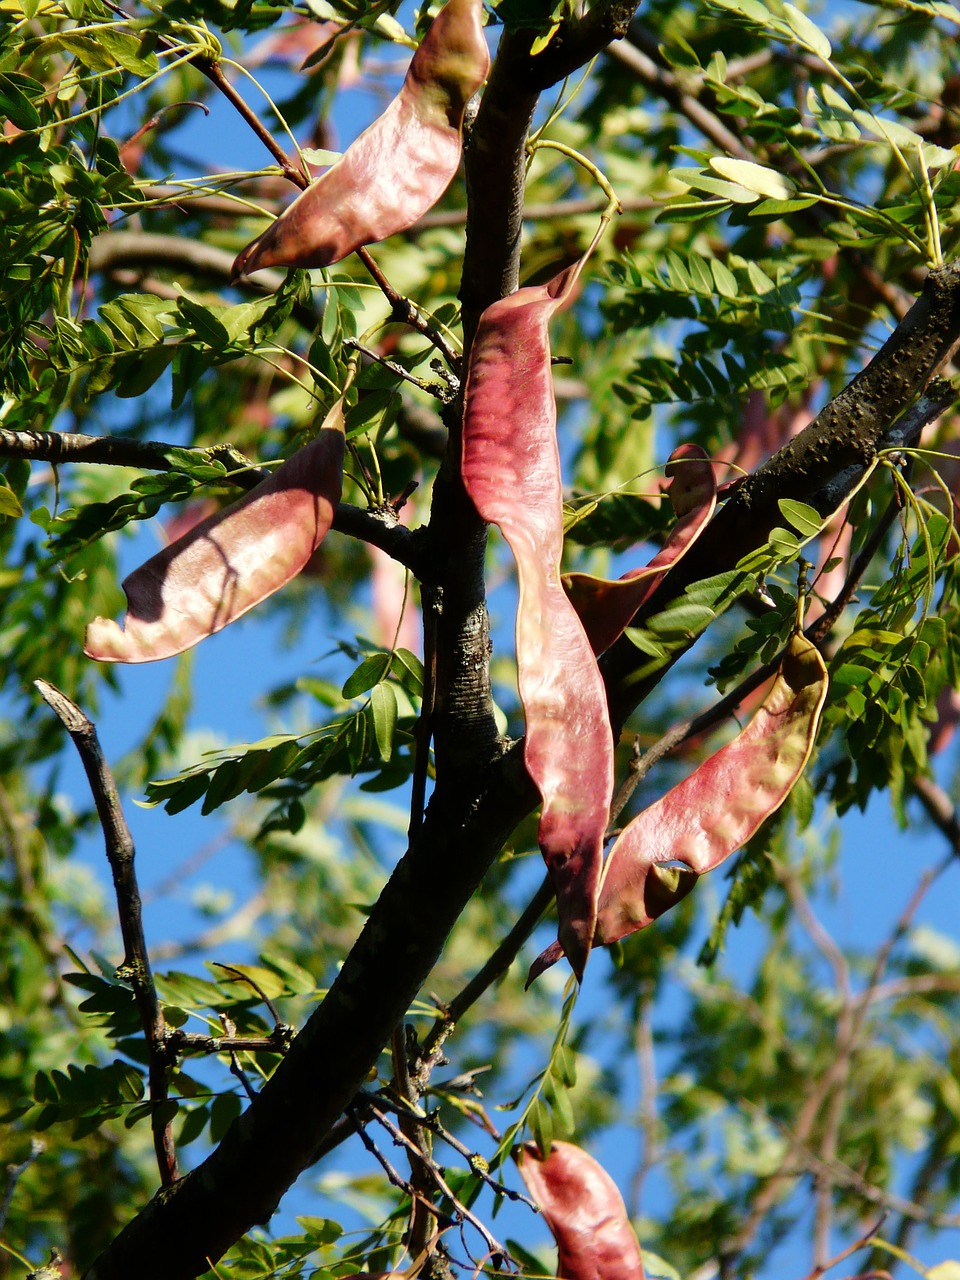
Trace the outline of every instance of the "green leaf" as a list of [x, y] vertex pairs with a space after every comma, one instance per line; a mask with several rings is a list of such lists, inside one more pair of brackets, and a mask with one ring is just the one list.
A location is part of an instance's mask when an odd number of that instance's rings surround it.
[[388, 682], [381, 682], [371, 689], [371, 705], [376, 741], [383, 761], [389, 761], [392, 755], [398, 712], [397, 698], [393, 688]]
[[40, 114], [27, 95], [28, 88], [38, 98], [42, 97], [44, 90], [42, 85], [23, 76], [10, 74], [0, 74], [0, 114], [5, 115], [17, 129], [24, 130], [39, 128], [41, 124]]
[[779, 499], [778, 506], [781, 514], [790, 525], [796, 531], [804, 538], [810, 538], [815, 536], [820, 532], [823, 525], [823, 520], [817, 510], [805, 503], [790, 499]]
[[825, 61], [829, 61], [832, 55], [832, 46], [825, 34], [811, 21], [809, 17], [787, 0], [783, 5], [783, 12], [790, 27], [797, 38], [798, 42]]
[[757, 195], [777, 200], [787, 200], [795, 194], [796, 187], [792, 180], [785, 175], [767, 167], [749, 161], [728, 157], [715, 157], [710, 159], [710, 166], [722, 177], [736, 183]]
[[0, 517], [20, 517], [23, 513], [23, 509], [15, 493], [4, 483], [0, 480]]
[[392, 654], [381, 652], [369, 655], [346, 681], [342, 688], [342, 693], [345, 698], [354, 698], [368, 691], [385, 679], [390, 671], [392, 660]]

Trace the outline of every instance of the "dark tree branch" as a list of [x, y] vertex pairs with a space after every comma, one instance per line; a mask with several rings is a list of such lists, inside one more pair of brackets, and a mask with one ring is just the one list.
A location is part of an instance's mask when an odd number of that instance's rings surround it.
[[[91, 272], [104, 273], [126, 268], [140, 269], [162, 267], [188, 270], [195, 274], [211, 278], [222, 284], [230, 281], [235, 255], [227, 250], [191, 238], [129, 230], [110, 230], [95, 237], [90, 244], [88, 265]], [[283, 285], [284, 274], [272, 270], [258, 272], [254, 280], [238, 285], [256, 293], [275, 292]], [[311, 313], [311, 324], [318, 323], [319, 313]]]
[[[65, 462], [123, 466], [159, 471], [169, 471], [177, 466], [176, 453], [180, 448], [169, 443], [56, 432], [26, 432], [0, 428], [0, 456], [55, 463]], [[420, 580], [430, 580], [432, 572], [425, 531], [401, 526], [391, 512], [365, 511], [348, 503], [340, 502], [331, 527], [337, 531], [376, 546], [405, 566]], [[269, 470], [257, 467], [230, 445], [219, 445], [195, 450], [198, 459], [223, 462], [228, 469], [222, 480], [248, 492], [269, 475]]]
[[[544, 91], [575, 72], [600, 53], [612, 42], [625, 36], [638, 6], [637, 0], [597, 0], [581, 18], [565, 22], [546, 48], [530, 60], [527, 84], [539, 91]], [[535, 34], [526, 32], [528, 49]]]
[[47, 681], [39, 679], [34, 682], [41, 695], [61, 721], [73, 740], [87, 776], [104, 836], [106, 853], [115, 886], [118, 914], [124, 948], [124, 961], [117, 973], [130, 983], [146, 1041], [149, 1055], [148, 1076], [150, 1099], [153, 1105], [151, 1118], [154, 1146], [162, 1185], [167, 1188], [175, 1184], [178, 1175], [171, 1120], [164, 1120], [161, 1107], [168, 1097], [167, 1072], [170, 1056], [167, 1040], [167, 1028], [154, 983], [143, 929], [140, 898], [136, 875], [134, 843], [123, 814], [115, 782], [100, 745], [95, 726], [73, 702]]
[[[811, 503], [825, 516], [835, 509], [877, 456], [898, 418], [911, 407], [960, 339], [960, 263], [930, 273], [920, 297], [868, 365], [801, 432], [752, 475], [732, 486], [731, 496], [711, 522], [709, 532], [692, 547], [637, 616], [635, 624], [659, 611], [691, 584], [735, 567], [742, 557], [765, 544], [772, 529], [782, 521], [778, 501], [786, 497]], [[624, 636], [603, 657], [600, 664], [607, 686], [613, 724], [618, 728], [665, 674], [665, 668], [644, 679], [636, 680], [637, 650]]]

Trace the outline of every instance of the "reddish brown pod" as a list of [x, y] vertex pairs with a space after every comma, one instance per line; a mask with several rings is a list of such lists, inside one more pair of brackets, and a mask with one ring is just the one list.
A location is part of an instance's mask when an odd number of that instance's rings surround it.
[[482, 25], [482, 0], [450, 0], [434, 20], [412, 60], [400, 92], [383, 114], [345, 151], [341, 159], [315, 181], [260, 236], [242, 250], [233, 264], [233, 279], [270, 266], [325, 267], [340, 260], [359, 247], [382, 240], [411, 226], [439, 200], [457, 171], [461, 159], [463, 118], [466, 105], [485, 79], [491, 63]]
[[343, 406], [338, 400], [315, 439], [289, 458], [268, 478], [233, 505], [205, 519], [136, 570], [122, 583], [128, 606], [123, 630], [113, 619], [96, 618], [86, 629], [84, 652], [95, 660], [134, 663], [153, 661], [180, 653], [229, 624], [279, 589], [302, 570], [329, 530], [341, 493], [344, 450]]
[[641, 1251], [617, 1185], [600, 1164], [584, 1150], [570, 1143], [555, 1141], [545, 1159], [533, 1143], [525, 1144], [518, 1161], [520, 1172], [558, 1245], [558, 1280], [645, 1280]]
[[582, 266], [582, 260], [542, 286], [525, 288], [491, 305], [481, 317], [471, 353], [465, 391], [462, 470], [465, 487], [483, 520], [498, 525], [517, 562], [520, 595], [515, 629], [519, 688], [526, 719], [525, 764], [543, 799], [538, 838], [557, 896], [560, 943], [578, 977], [582, 975], [595, 930], [597, 891], [613, 778], [613, 745], [605, 692], [590, 641], [561, 584], [560, 567], [563, 540], [562, 495], [548, 326], [551, 316], [568, 301]]
[[617, 640], [636, 613], [652, 595], [672, 567], [682, 558], [708, 525], [716, 506], [717, 488], [712, 465], [702, 449], [692, 443], [678, 446], [671, 455], [665, 472], [672, 478], [669, 494], [677, 520], [666, 541], [648, 566], [629, 571], [617, 580], [608, 580], [581, 573], [563, 575], [563, 585], [583, 624], [596, 654], [601, 654]]
[[[782, 804], [802, 774], [812, 753], [828, 688], [827, 670], [816, 647], [800, 633], [792, 636], [772, 686], [748, 725], [695, 771], [627, 825], [613, 847], [604, 866], [599, 897], [595, 945], [607, 945], [648, 926], [688, 894], [700, 876], [712, 870], [743, 845]], [[558, 946], [546, 949], [532, 965], [529, 982], [561, 958]]]

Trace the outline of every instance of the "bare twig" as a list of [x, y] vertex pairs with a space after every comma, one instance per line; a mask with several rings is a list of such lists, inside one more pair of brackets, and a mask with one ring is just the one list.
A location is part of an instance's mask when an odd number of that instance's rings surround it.
[[921, 803], [928, 817], [947, 839], [953, 856], [960, 856], [960, 818], [952, 801], [946, 792], [932, 779], [922, 776], [917, 776], [911, 780], [912, 790]]
[[822, 1264], [817, 1264], [803, 1280], [817, 1280], [826, 1272], [855, 1253], [869, 1246], [879, 1231], [887, 1215], [883, 1213], [874, 1227], [859, 1238], [852, 1244]]
[[424, 317], [419, 312], [411, 300], [400, 294], [392, 285], [380, 269], [366, 248], [361, 247], [356, 250], [357, 255], [391, 306], [392, 319], [409, 327], [422, 334], [439, 352], [452, 370], [457, 371], [461, 368], [461, 357], [450, 345], [444, 336]]
[[640, 1127], [643, 1137], [643, 1155], [631, 1180], [630, 1195], [632, 1216], [640, 1215], [643, 1190], [647, 1176], [654, 1167], [660, 1155], [659, 1122], [657, 1111], [657, 1099], [658, 1089], [652, 1023], [654, 984], [648, 980], [643, 983], [639, 998], [634, 1041], [641, 1089], [640, 1107]]
[[[394, 1125], [380, 1107], [371, 1103], [369, 1108], [377, 1121], [391, 1136], [395, 1143], [404, 1147], [413, 1155], [414, 1159], [422, 1161], [424, 1167], [439, 1190], [448, 1198], [459, 1221], [468, 1223], [480, 1234], [492, 1255], [501, 1257], [506, 1262], [509, 1258], [509, 1253], [492, 1235], [483, 1223], [461, 1202], [451, 1190], [435, 1162], [421, 1151], [415, 1142], [408, 1138], [398, 1126]], [[439, 1216], [439, 1210], [433, 1209], [434, 1215]]]
[[465, 1157], [472, 1172], [498, 1194], [516, 1202], [523, 1202], [536, 1212], [535, 1203], [523, 1194], [499, 1182], [489, 1174], [481, 1157], [449, 1132], [433, 1114], [429, 1115], [418, 1109], [412, 1113], [408, 1107], [395, 1102], [383, 1094], [372, 1095], [364, 1092], [358, 1095], [357, 1101], [369, 1104], [374, 1110], [387, 1109], [400, 1117], [412, 1115], [418, 1125], [438, 1137], [461, 1155]]
[[[236, 1049], [231, 1047], [229, 1051], [230, 1065], [229, 1070], [239, 1081], [249, 1101], [253, 1101], [256, 1096], [256, 1092], [240, 1062]], [[224, 1030], [225, 1036], [230, 1037], [236, 1036], [236, 1025], [225, 1013], [219, 1013], [219, 1019]]]
[[124, 947], [124, 961], [117, 974], [130, 983], [146, 1040], [149, 1058], [148, 1079], [154, 1147], [162, 1184], [167, 1187], [177, 1180], [178, 1174], [171, 1120], [165, 1118], [163, 1104], [168, 1098], [167, 1069], [170, 1058], [168, 1031], [154, 983], [142, 923], [141, 904], [134, 863], [135, 847], [121, 807], [115, 782], [101, 748], [95, 726], [75, 703], [49, 682], [39, 679], [34, 682], [40, 694], [62, 722], [76, 746], [92, 792], [105, 841], [106, 852], [115, 887], [119, 921]]
[[46, 1145], [43, 1140], [34, 1136], [31, 1140], [30, 1151], [22, 1162], [17, 1164], [11, 1163], [6, 1166], [7, 1184], [0, 1205], [0, 1233], [2, 1233], [19, 1180], [46, 1149]]
[[220, 1036], [186, 1032], [176, 1028], [168, 1032], [168, 1043], [175, 1054], [229, 1054], [239, 1052], [268, 1052], [282, 1055], [287, 1052], [295, 1034], [294, 1027], [281, 1023], [276, 1026], [268, 1036], [237, 1036], [234, 1029]]
[[[840, 1126], [843, 1114], [855, 1043], [854, 1030], [856, 1010], [851, 991], [849, 965], [841, 949], [816, 917], [798, 876], [791, 866], [778, 865], [776, 870], [799, 919], [812, 941], [831, 967], [840, 1002], [836, 1023], [837, 1058], [843, 1069], [837, 1068], [832, 1092], [825, 1102], [819, 1157], [826, 1166], [835, 1160], [838, 1152]], [[813, 1241], [813, 1266], [826, 1268], [833, 1217], [833, 1184], [831, 1179], [815, 1172], [815, 1205]]]
[[437, 1020], [425, 1040], [426, 1057], [435, 1059], [444, 1041], [469, 1009], [508, 969], [554, 899], [554, 892], [549, 878], [545, 877], [532, 899], [514, 925], [478, 972], [447, 1006], [443, 1016]]

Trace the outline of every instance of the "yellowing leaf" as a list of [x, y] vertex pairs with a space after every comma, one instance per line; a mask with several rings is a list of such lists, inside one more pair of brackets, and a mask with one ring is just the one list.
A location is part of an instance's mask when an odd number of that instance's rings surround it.
[[832, 54], [832, 46], [825, 34], [798, 8], [788, 0], [783, 6], [784, 15], [792, 31], [800, 43], [825, 61], [829, 60]]
[[739, 184], [748, 190], [768, 198], [782, 200], [790, 198], [797, 190], [796, 185], [788, 178], [772, 169], [748, 161], [727, 157], [715, 157], [710, 159], [710, 167], [721, 176]]

